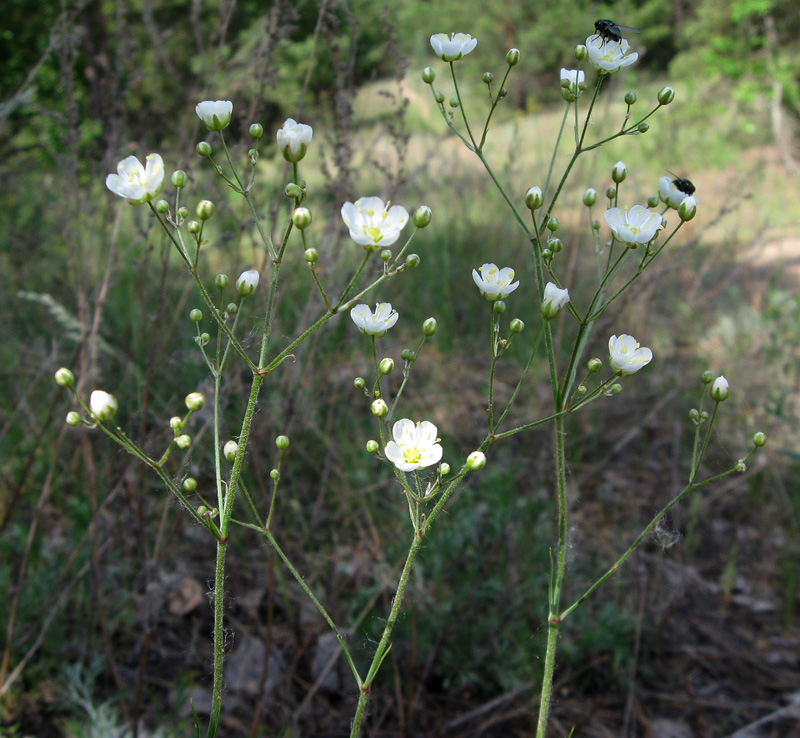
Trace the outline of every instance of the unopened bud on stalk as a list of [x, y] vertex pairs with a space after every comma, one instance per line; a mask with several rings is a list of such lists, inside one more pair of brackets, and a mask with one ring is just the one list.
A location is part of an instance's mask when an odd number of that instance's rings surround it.
[[579, 61], [583, 60], [587, 54], [587, 50], [586, 46], [582, 44], [579, 44], [575, 46], [574, 52], [575, 58]]
[[206, 141], [200, 141], [196, 146], [196, 150], [199, 155], [203, 157], [210, 157], [213, 152], [211, 144]]
[[364, 378], [360, 377], [356, 377], [353, 383], [355, 389], [359, 390], [363, 390], [366, 385]]
[[558, 253], [562, 250], [563, 246], [561, 239], [556, 237], [548, 239], [547, 244], [547, 248], [553, 253]]
[[215, 278], [215, 285], [217, 289], [221, 291], [225, 289], [229, 283], [229, 277], [225, 274], [217, 274]]
[[378, 398], [372, 402], [371, 407], [371, 411], [373, 415], [380, 418], [384, 418], [388, 413], [388, 405], [382, 398]]
[[377, 453], [380, 448], [378, 441], [371, 439], [366, 442], [366, 449], [368, 453], [373, 454]]
[[247, 270], [240, 275], [236, 283], [236, 288], [241, 297], [247, 297], [253, 294], [259, 283], [259, 273], [255, 270]]
[[591, 358], [587, 363], [587, 368], [589, 372], [594, 373], [598, 372], [602, 368], [603, 362], [598, 358]]
[[507, 307], [505, 301], [501, 300], [497, 300], [493, 302], [493, 311], [498, 314], [502, 314], [506, 311]]
[[395, 364], [392, 358], [387, 357], [381, 360], [379, 364], [379, 372], [383, 375], [387, 375], [393, 371]]
[[197, 480], [191, 477], [187, 477], [182, 484], [184, 491], [191, 493], [195, 492], [198, 486]]
[[756, 432], [753, 437], [753, 442], [756, 447], [763, 447], [767, 442], [767, 436], [762, 432]]
[[715, 379], [711, 387], [710, 392], [711, 397], [717, 402], [721, 402], [725, 400], [729, 397], [730, 393], [728, 381], [724, 376], [721, 375]]
[[284, 190], [284, 194], [291, 199], [296, 199], [301, 198], [303, 194], [303, 190], [301, 186], [297, 184], [292, 182], [292, 183], [287, 184]]
[[619, 161], [613, 166], [611, 176], [613, 181], [618, 184], [623, 182], [627, 176], [627, 167], [623, 161]]
[[667, 105], [671, 103], [674, 99], [675, 93], [674, 89], [668, 86], [664, 86], [659, 92], [657, 98], [660, 105]]
[[187, 178], [185, 171], [181, 170], [176, 170], [171, 176], [171, 181], [173, 185], [177, 188], [181, 188], [185, 186]]
[[306, 207], [297, 207], [292, 214], [292, 221], [295, 226], [300, 229], [303, 230], [309, 227], [312, 221], [312, 214]]
[[191, 321], [197, 323], [201, 321], [203, 317], [202, 311], [196, 308], [191, 310], [189, 316]]
[[165, 199], [161, 199], [156, 202], [155, 207], [156, 211], [160, 214], [165, 214], [169, 212], [169, 204]]
[[81, 422], [81, 417], [79, 413], [75, 411], [69, 411], [66, 416], [66, 423], [71, 426], [78, 426]]
[[198, 204], [196, 209], [196, 213], [198, 217], [202, 220], [207, 220], [213, 215], [214, 211], [214, 204], [209, 200], [201, 200]]
[[746, 471], [746, 465], [743, 459], [739, 459], [737, 463], [734, 468], [736, 472], [743, 473]]
[[432, 317], [430, 317], [424, 321], [422, 328], [424, 335], [429, 337], [434, 335], [437, 329], [438, 325], [436, 319]]
[[526, 194], [525, 202], [527, 207], [531, 210], [535, 210], [541, 207], [543, 203], [543, 193], [540, 187], [536, 186], [530, 188]]
[[388, 262], [392, 257], [392, 253], [390, 249], [385, 249], [380, 252], [380, 257], [384, 262]]
[[228, 462], [233, 463], [235, 459], [236, 454], [238, 451], [238, 444], [235, 440], [230, 440], [225, 443], [223, 449], [223, 453], [225, 457]]
[[74, 375], [72, 371], [67, 368], [62, 367], [55, 372], [55, 380], [58, 385], [65, 388], [74, 386]]
[[701, 375], [700, 379], [703, 384], [710, 384], [714, 379], [714, 374], [709, 370], [705, 370]]
[[458, 98], [454, 96], [450, 98], [449, 103], [450, 107], [455, 109], [459, 107], [460, 103]]
[[678, 210], [678, 214], [682, 221], [686, 222], [691, 220], [695, 217], [697, 210], [697, 204], [696, 199], [692, 196], [684, 198], [684, 199], [679, 206]]
[[513, 334], [517, 334], [521, 333], [524, 329], [525, 325], [523, 321], [517, 318], [512, 319], [509, 325], [510, 332]]
[[278, 469], [273, 468], [270, 472], [269, 477], [274, 481], [278, 481], [280, 478], [280, 474]]
[[256, 140], [260, 139], [263, 135], [264, 129], [262, 125], [257, 123], [253, 123], [249, 128], [249, 133], [252, 138]]
[[514, 66], [518, 64], [520, 60], [520, 51], [516, 48], [512, 48], [507, 52], [506, 59], [508, 66]]
[[202, 409], [204, 405], [204, 396], [198, 392], [192, 392], [186, 396], [185, 401], [186, 406], [190, 411], [196, 412]]
[[648, 198], [647, 203], [648, 208], [656, 208], [659, 204], [660, 201], [658, 195], [653, 195]]
[[225, 310], [228, 315], [235, 315], [238, 311], [238, 305], [232, 302], [227, 304]]
[[644, 134], [648, 131], [650, 127], [648, 123], [642, 122], [637, 126], [637, 130], [640, 134]]
[[482, 80], [485, 84], [490, 85], [493, 81], [493, 74], [490, 72], [485, 72], [482, 76]]
[[484, 453], [480, 451], [474, 451], [467, 457], [466, 462], [467, 469], [470, 471], [476, 471], [482, 469], [486, 463], [486, 458]]
[[606, 196], [608, 200], [614, 200], [617, 194], [617, 190], [613, 187], [609, 187], [606, 191]]
[[118, 408], [118, 404], [116, 398], [110, 394], [100, 390], [94, 390], [90, 396], [90, 406], [92, 413], [96, 419], [104, 422], [108, 422], [112, 420], [116, 414]]
[[279, 435], [275, 441], [277, 448], [281, 450], [285, 450], [290, 446], [290, 441], [288, 437], [284, 435]]
[[188, 208], [185, 206], [180, 206], [178, 209], [177, 214], [179, 218], [184, 219], [188, 216]]
[[304, 253], [304, 258], [307, 263], [311, 265], [317, 263], [319, 256], [318, 251], [314, 248], [307, 248]]
[[624, 99], [625, 103], [629, 106], [634, 105], [637, 101], [637, 96], [635, 92], [630, 91], [625, 94]]
[[422, 72], [422, 77], [423, 81], [427, 84], [432, 84], [435, 79], [435, 71], [430, 67], [425, 67]]
[[187, 229], [189, 233], [195, 235], [200, 233], [201, 229], [201, 224], [197, 221], [192, 220], [187, 222]]
[[172, 416], [174, 417], [170, 418], [169, 424], [172, 430], [177, 434], [179, 433], [183, 426], [183, 422], [181, 418], [177, 416]]
[[176, 444], [180, 449], [185, 450], [189, 448], [191, 444], [191, 437], [186, 434], [182, 434], [174, 439]]
[[409, 268], [415, 268], [419, 266], [420, 262], [420, 258], [418, 254], [411, 253], [406, 258], [406, 266]]
[[417, 208], [413, 215], [413, 221], [417, 228], [423, 228], [430, 224], [432, 217], [432, 210], [427, 206], [424, 205]]
[[554, 232], [558, 230], [560, 224], [557, 218], [551, 217], [548, 221], [546, 226], [549, 231]]
[[598, 194], [595, 188], [588, 188], [583, 196], [583, 204], [589, 207], [593, 206], [596, 203]]
[[622, 390], [622, 388], [621, 384], [617, 383], [616, 383], [611, 386], [611, 393], [615, 395], [620, 394]]
[[451, 468], [449, 464], [445, 462], [442, 462], [439, 467], [439, 471], [440, 475], [445, 476], [449, 474], [451, 470]]
[[445, 97], [443, 93], [439, 92], [437, 92], [434, 97], [435, 101], [440, 105], [444, 104]]

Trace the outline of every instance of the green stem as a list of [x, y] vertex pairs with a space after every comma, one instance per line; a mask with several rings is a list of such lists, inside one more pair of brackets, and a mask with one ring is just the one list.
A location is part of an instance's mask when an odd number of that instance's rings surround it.
[[217, 547], [214, 593], [214, 620], [213, 643], [214, 650], [213, 665], [212, 709], [206, 738], [215, 738], [217, 731], [221, 711], [223, 679], [224, 643], [224, 586], [225, 564], [227, 541], [219, 541]]

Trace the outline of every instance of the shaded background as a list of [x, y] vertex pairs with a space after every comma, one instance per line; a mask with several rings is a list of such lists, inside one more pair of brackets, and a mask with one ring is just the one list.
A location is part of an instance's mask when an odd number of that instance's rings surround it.
[[[668, 168], [698, 185], [699, 213], [664, 258], [597, 330], [593, 354], [604, 356], [603, 336], [628, 331], [653, 348], [656, 360], [615, 398], [570, 418], [571, 568], [566, 599], [572, 599], [605, 568], [686, 480], [691, 437], [687, 411], [698, 403], [702, 370], [724, 373], [733, 386], [706, 470], [717, 474], [746, 453], [754, 430], [765, 430], [771, 442], [749, 471], [693, 497], [562, 630], [552, 735], [697, 737], [798, 735], [798, 408], [800, 212], [797, 206], [800, 24], [794, 3], [769, 0], [595, 3], [545, 9], [544, 3], [404, 2], [52, 2], [4, 4], [0, 119], [2, 323], [0, 421], [0, 622], [4, 623], [0, 682], [0, 730], [10, 736], [188, 735], [188, 697], [202, 710], [210, 696], [210, 583], [214, 550], [153, 479], [100, 435], [63, 424], [70, 400], [51, 380], [59, 365], [74, 368], [83, 395], [99, 385], [118, 396], [120, 424], [150, 452], [164, 448], [186, 393], [211, 389], [187, 317], [198, 301], [147, 210], [128, 208], [104, 189], [104, 177], [123, 156], [159, 151], [168, 166], [188, 171], [190, 206], [207, 196], [217, 203], [205, 272], [231, 274], [266, 263], [241, 203], [216, 183], [193, 147], [206, 134], [193, 111], [198, 100], [224, 98], [236, 104], [228, 139], [243, 162], [252, 121], [266, 128], [255, 198], [278, 233], [290, 206], [281, 193], [289, 172], [274, 149], [273, 133], [289, 115], [315, 126], [314, 146], [304, 163], [322, 278], [339, 285], [358, 260], [339, 217], [340, 203], [368, 194], [434, 209], [434, 221], [415, 241], [423, 265], [375, 298], [391, 300], [403, 318], [381, 346], [393, 357], [418, 341], [415, 325], [435, 314], [441, 327], [415, 369], [402, 414], [434, 420], [452, 462], [482, 439], [488, 361], [483, 352], [485, 313], [468, 274], [486, 260], [515, 266], [524, 285], [509, 301], [510, 315], [537, 324], [526, 244], [477, 162], [446, 130], [419, 73], [434, 64], [447, 97], [451, 90], [428, 48], [430, 33], [460, 29], [476, 36], [480, 45], [459, 67], [466, 97], [477, 117], [486, 99], [480, 76], [488, 68], [499, 78], [509, 46], [523, 51], [486, 151], [515, 199], [544, 178], [562, 113], [557, 74], [600, 16], [643, 29], [632, 41], [642, 60], [606, 84], [593, 122], [603, 132], [619, 126], [624, 92], [635, 88], [645, 111], [663, 83], [677, 88], [676, 102], [656, 115], [647, 135], [615, 142], [580, 162], [560, 210], [563, 269], [575, 301], [585, 300], [594, 267], [580, 199], [587, 185], [605, 191], [613, 162], [624, 158], [631, 173], [622, 190], [629, 205], [646, 199]], [[405, 613], [375, 691], [368, 736], [532, 736], [542, 649], [552, 527], [549, 432], [544, 430], [494, 446], [486, 469], [462, 488], [420, 559]], [[389, 474], [361, 450], [374, 429], [351, 380], [370, 371], [365, 341], [342, 319], [316, 334], [262, 393], [246, 482], [266, 500], [276, 434], [292, 437], [275, 532], [360, 654], [380, 631], [406, 547], [408, 524]], [[244, 532], [229, 557], [229, 653], [224, 735], [347, 736], [356, 696], [340, 660], [326, 670], [335, 643], [272, 553]], [[289, 338], [319, 310], [298, 249], [289, 256], [277, 330]], [[172, 470], [211, 486], [210, 416], [200, 416], [191, 448]], [[520, 400], [519, 420], [548, 412], [542, 364]], [[229, 435], [246, 398], [247, 376], [233, 373], [227, 389]], [[500, 393], [511, 390], [525, 356], [513, 352], [498, 375]]]

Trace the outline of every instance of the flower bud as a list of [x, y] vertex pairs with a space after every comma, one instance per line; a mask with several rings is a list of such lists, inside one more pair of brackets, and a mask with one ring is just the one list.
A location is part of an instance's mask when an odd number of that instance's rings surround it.
[[454, 109], [459, 107], [460, 103], [458, 97], [455, 97], [455, 96], [450, 98], [449, 102], [449, 106]]
[[270, 472], [269, 475], [272, 480], [277, 481], [280, 479], [280, 473], [278, 469], [273, 468]]
[[180, 206], [177, 211], [177, 214], [180, 219], [185, 219], [188, 215], [188, 208], [185, 206]]
[[435, 101], [440, 105], [444, 104], [445, 97], [443, 93], [439, 92], [436, 92], [434, 96]]
[[199, 515], [203, 516], [207, 516], [209, 512], [208, 508], [204, 505], [201, 505], [197, 507], [196, 511]]
[[721, 375], [715, 379], [711, 387], [710, 392], [711, 397], [717, 402], [721, 402], [727, 399], [730, 393], [728, 381], [724, 376]]
[[423, 228], [430, 224], [432, 217], [432, 210], [427, 206], [424, 205], [417, 208], [413, 215], [413, 222], [417, 228]]
[[371, 407], [371, 411], [373, 415], [380, 418], [384, 418], [388, 413], [388, 405], [382, 398], [378, 398], [372, 402]]
[[380, 257], [384, 262], [388, 262], [392, 257], [392, 253], [390, 249], [385, 249], [380, 252]]
[[226, 313], [229, 315], [235, 315], [238, 311], [238, 305], [235, 303], [228, 303], [225, 309]]
[[630, 106], [634, 105], [637, 101], [637, 96], [635, 92], [630, 91], [624, 96], [624, 100], [627, 105]]
[[557, 238], [550, 238], [547, 242], [547, 248], [553, 253], [558, 253], [562, 250], [563, 246], [561, 239]]
[[215, 285], [218, 290], [222, 291], [228, 287], [229, 281], [229, 277], [225, 274], [217, 274], [215, 278]]
[[591, 359], [587, 362], [587, 368], [589, 372], [594, 373], [598, 372], [602, 367], [603, 363], [600, 359], [595, 357]]
[[61, 387], [72, 387], [74, 384], [74, 375], [72, 371], [67, 368], [62, 367], [55, 372], [55, 382]]
[[617, 395], [621, 393], [622, 389], [622, 388], [621, 384], [617, 383], [616, 383], [612, 385], [610, 389], [612, 394]]
[[196, 213], [198, 217], [202, 220], [207, 220], [213, 215], [214, 211], [214, 205], [212, 201], [206, 200], [201, 200], [198, 204], [196, 209]]
[[598, 194], [595, 188], [588, 188], [583, 196], [583, 204], [589, 207], [593, 206], [596, 203]]
[[502, 98], [506, 97], [508, 93], [508, 89], [506, 87], [502, 87], [498, 92], [497, 98]]
[[253, 294], [259, 283], [259, 273], [254, 270], [247, 270], [240, 275], [236, 283], [236, 288], [241, 297], [247, 297]]
[[649, 126], [650, 127], [648, 123], [642, 122], [637, 127], [637, 129], [638, 133], [643, 134], [645, 133], [649, 130]]
[[647, 207], [653, 209], [658, 206], [660, 201], [658, 195], [653, 195], [648, 198], [647, 203]]
[[117, 412], [118, 406], [116, 398], [110, 394], [100, 390], [94, 390], [90, 396], [90, 407], [93, 415], [98, 421], [108, 422], [112, 420]]
[[169, 204], [165, 199], [161, 199], [156, 202], [155, 207], [156, 211], [160, 214], [165, 214], [169, 212]]
[[480, 451], [474, 451], [467, 457], [466, 462], [467, 469], [470, 471], [476, 471], [482, 469], [486, 463], [486, 458], [484, 453]]
[[306, 207], [297, 207], [292, 214], [292, 223], [299, 229], [303, 230], [309, 227], [312, 221], [312, 214]]
[[437, 329], [437, 322], [435, 318], [430, 317], [424, 321], [422, 328], [424, 335], [429, 337], [434, 335]]
[[543, 194], [541, 188], [537, 186], [530, 188], [526, 194], [525, 202], [528, 209], [535, 210], [541, 207], [543, 203]]
[[692, 220], [695, 216], [697, 211], [697, 200], [692, 196], [688, 196], [680, 203], [678, 210], [678, 214], [681, 220], [685, 222]]
[[507, 307], [505, 301], [501, 300], [497, 300], [493, 302], [493, 312], [498, 314], [502, 314], [506, 311]]
[[191, 444], [191, 438], [188, 434], [184, 434], [175, 438], [174, 441], [178, 448], [185, 450], [189, 448]]
[[575, 45], [574, 52], [575, 57], [578, 61], [582, 61], [587, 55], [587, 50], [586, 46], [582, 44]]
[[618, 161], [613, 167], [611, 176], [613, 181], [618, 184], [622, 182], [626, 179], [627, 175], [627, 167], [623, 161]]
[[252, 138], [256, 140], [260, 139], [263, 135], [264, 129], [262, 125], [257, 123], [253, 123], [249, 128], [249, 133]]
[[239, 447], [237, 442], [233, 440], [229, 440], [229, 441], [225, 443], [223, 449], [223, 453], [225, 457], [228, 462], [233, 463]]
[[181, 170], [176, 170], [171, 176], [171, 181], [173, 185], [177, 188], [181, 188], [185, 186], [187, 178], [185, 171]]
[[493, 81], [493, 74], [490, 72], [485, 72], [482, 76], [482, 80], [484, 84], [490, 85]]
[[697, 425], [700, 421], [700, 414], [697, 408], [692, 408], [689, 412], [689, 416], [692, 421]]
[[356, 377], [353, 382], [354, 388], [358, 390], [362, 390], [366, 387], [366, 383], [363, 377]]
[[293, 199], [297, 199], [302, 198], [303, 194], [303, 190], [301, 186], [293, 182], [286, 185], [284, 192], [287, 198]]
[[551, 232], [555, 232], [559, 227], [559, 222], [557, 218], [551, 217], [548, 221], [546, 225], [547, 229], [551, 231]]
[[743, 473], [746, 471], [746, 465], [743, 459], [739, 459], [734, 468], [736, 472]]
[[606, 191], [606, 196], [608, 200], [614, 200], [617, 194], [617, 190], [613, 187], [609, 187]]
[[199, 234], [201, 229], [201, 224], [196, 221], [192, 220], [187, 223], [187, 228], [188, 232], [194, 235]]
[[319, 256], [318, 251], [314, 248], [307, 248], [304, 253], [304, 258], [306, 262], [310, 265], [315, 264], [318, 260]]
[[451, 470], [451, 468], [449, 464], [445, 462], [442, 462], [439, 467], [439, 471], [440, 475], [445, 476], [449, 474]]
[[206, 332], [203, 332], [195, 339], [199, 346], [205, 346], [209, 343], [210, 339], [210, 334]]
[[387, 375], [393, 371], [395, 364], [392, 358], [387, 357], [381, 360], [379, 364], [379, 372], [383, 375]]
[[520, 60], [520, 51], [516, 48], [512, 48], [507, 52], [506, 59], [508, 66], [514, 66], [518, 64]]
[[203, 317], [202, 311], [196, 308], [191, 310], [189, 316], [191, 321], [197, 323], [201, 321]]
[[170, 419], [169, 424], [172, 430], [178, 435], [183, 426], [183, 422], [181, 418], [177, 416], [174, 416]]
[[588, 390], [586, 386], [582, 384], [577, 387], [576, 392], [580, 395], [584, 395], [586, 394]]
[[512, 334], [517, 334], [521, 333], [524, 329], [525, 325], [523, 321], [517, 318], [510, 320], [509, 328]]
[[406, 266], [409, 268], [415, 268], [419, 266], [420, 262], [420, 258], [418, 254], [411, 253], [406, 258]]
[[192, 392], [186, 396], [185, 401], [186, 406], [190, 411], [196, 412], [202, 409], [204, 405], [204, 396], [198, 392]]
[[703, 384], [710, 384], [714, 379], [713, 373], [709, 370], [705, 370], [701, 375], [700, 379]]
[[753, 437], [753, 442], [756, 447], [763, 447], [767, 442], [767, 436], [762, 432], [756, 432]]
[[200, 141], [196, 146], [196, 150], [199, 155], [203, 157], [210, 157], [213, 152], [211, 144], [205, 141]]
[[401, 351], [401, 357], [403, 361], [407, 362], [415, 360], [416, 356], [415, 352], [410, 349], [406, 348]]
[[371, 439], [366, 442], [366, 449], [368, 453], [373, 454], [377, 453], [380, 447], [379, 443], [375, 439]]
[[182, 484], [184, 491], [191, 493], [195, 492], [198, 486], [197, 480], [191, 477], [187, 477]]
[[281, 450], [285, 450], [290, 446], [290, 441], [288, 437], [284, 435], [279, 435], [275, 441], [277, 447]]
[[75, 411], [69, 411], [66, 416], [66, 423], [71, 426], [78, 426], [81, 422], [81, 417], [79, 413]]
[[674, 99], [675, 93], [674, 89], [668, 86], [664, 86], [659, 92], [657, 96], [658, 101], [660, 105], [667, 105], [671, 103]]
[[422, 78], [425, 83], [429, 85], [433, 83], [435, 79], [435, 72], [433, 68], [429, 67], [425, 67], [422, 72]]

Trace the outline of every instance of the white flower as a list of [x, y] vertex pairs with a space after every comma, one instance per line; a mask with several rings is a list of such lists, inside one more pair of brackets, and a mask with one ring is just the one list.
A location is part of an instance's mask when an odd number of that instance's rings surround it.
[[659, 229], [663, 228], [663, 220], [660, 214], [652, 212], [642, 205], [636, 205], [626, 212], [618, 208], [613, 208], [606, 211], [605, 216], [606, 221], [617, 239], [622, 242], [627, 243], [635, 247], [639, 245], [648, 243], [654, 239]]
[[259, 273], [255, 270], [247, 270], [240, 275], [236, 283], [236, 289], [243, 298], [253, 294], [259, 283]]
[[361, 197], [353, 203], [347, 202], [343, 205], [341, 211], [342, 217], [350, 232], [350, 237], [358, 244], [364, 246], [367, 251], [375, 251], [382, 247], [394, 244], [398, 239], [409, 218], [408, 212], [401, 206], [386, 204], [378, 197]]
[[722, 375], [721, 375], [715, 379], [710, 390], [711, 397], [717, 402], [721, 402], [727, 399], [730, 393], [729, 388], [729, 384], [726, 378]]
[[695, 198], [677, 187], [675, 183], [676, 180], [669, 176], [664, 176], [659, 179], [659, 198], [669, 207], [677, 210], [685, 199], [691, 196], [694, 204], [698, 204]]
[[285, 122], [282, 128], [277, 131], [277, 140], [278, 146], [286, 160], [292, 162], [297, 162], [303, 159], [311, 142], [313, 131], [312, 127], [308, 125], [297, 123], [293, 118], [288, 118]]
[[561, 93], [565, 100], [573, 102], [577, 100], [582, 91], [586, 87], [585, 80], [585, 74], [583, 70], [573, 70], [562, 68], [560, 72]]
[[556, 316], [561, 310], [570, 300], [568, 289], [562, 289], [552, 282], [548, 282], [545, 287], [543, 300], [541, 306], [541, 310], [544, 317], [550, 319]]
[[486, 263], [481, 266], [479, 270], [473, 270], [472, 277], [485, 299], [493, 301], [505, 298], [519, 286], [519, 281], [513, 282], [515, 275], [514, 269], [507, 267], [500, 269], [493, 263]]
[[626, 334], [618, 336], [614, 335], [609, 340], [610, 365], [614, 371], [620, 374], [632, 374], [638, 371], [651, 361], [653, 355], [650, 348], [642, 348], [635, 338]]
[[609, 39], [603, 39], [598, 33], [586, 38], [586, 46], [591, 64], [601, 72], [610, 73], [616, 72], [621, 68], [634, 63], [638, 57], [638, 53], [628, 54], [629, 43], [624, 37], [620, 42]]
[[443, 452], [442, 447], [438, 442], [436, 426], [427, 420], [416, 424], [411, 419], [400, 419], [393, 425], [392, 434], [394, 440], [387, 443], [384, 451], [387, 459], [393, 463], [398, 470], [406, 472], [428, 467], [435, 464], [441, 460]]
[[117, 412], [118, 406], [116, 398], [112, 395], [106, 392], [100, 390], [96, 390], [91, 393], [90, 400], [90, 407], [92, 412], [96, 419], [106, 422], [111, 421]]
[[390, 303], [378, 303], [374, 312], [370, 310], [369, 306], [365, 304], [359, 304], [352, 308], [350, 314], [353, 321], [363, 334], [377, 336], [383, 336], [397, 321], [399, 316]]
[[458, 60], [473, 50], [477, 44], [477, 40], [468, 34], [462, 33], [453, 33], [449, 35], [445, 33], [439, 33], [431, 36], [430, 41], [432, 47], [437, 56], [441, 57], [443, 61], [450, 62]]
[[132, 205], [138, 205], [149, 201], [161, 191], [165, 172], [163, 161], [160, 155], [151, 153], [146, 156], [146, 167], [142, 165], [136, 156], [130, 156], [122, 160], [117, 166], [117, 174], [109, 174], [106, 179], [106, 186], [113, 193], [128, 200]]
[[196, 113], [209, 130], [216, 131], [221, 131], [229, 125], [232, 116], [233, 104], [231, 101], [221, 100], [215, 101], [204, 101], [198, 104], [195, 109]]

